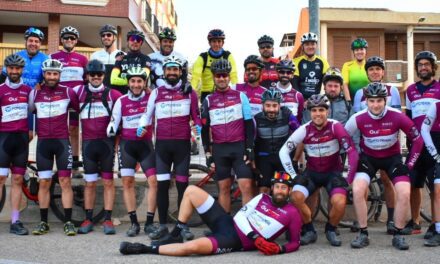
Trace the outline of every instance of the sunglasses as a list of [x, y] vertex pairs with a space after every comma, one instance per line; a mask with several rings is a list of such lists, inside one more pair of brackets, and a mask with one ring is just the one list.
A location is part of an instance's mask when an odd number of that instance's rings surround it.
[[244, 69], [248, 72], [253, 71], [254, 72], [259, 70], [259, 68], [255, 67], [252, 67]]
[[139, 42], [139, 43], [143, 42], [143, 38], [139, 36], [130, 36], [128, 40], [132, 42]]
[[275, 172], [273, 179], [276, 180], [282, 180], [287, 181], [291, 180], [291, 176], [287, 173], [285, 172]]
[[105, 33], [101, 34], [102, 39], [103, 38], [105, 37], [109, 38], [113, 36], [113, 34], [111, 33]]
[[287, 75], [294, 73], [292, 71], [280, 70], [276, 72], [280, 73], [278, 74], [282, 74]]
[[273, 47], [270, 45], [263, 45], [258, 48], [262, 49], [270, 49]]
[[229, 77], [229, 74], [227, 73], [217, 73], [219, 74], [215, 74], [214, 77], [217, 78], [225, 78]]
[[67, 36], [63, 37], [63, 40], [72, 40], [70, 41], [76, 40], [76, 37], [72, 36]]
[[97, 77], [95, 76], [100, 77], [101, 77], [105, 74], [101, 72], [89, 72], [91, 73], [87, 73], [92, 77]]

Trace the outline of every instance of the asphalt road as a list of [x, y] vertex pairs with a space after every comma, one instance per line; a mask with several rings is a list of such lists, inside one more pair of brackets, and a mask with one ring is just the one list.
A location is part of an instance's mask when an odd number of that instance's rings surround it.
[[[349, 244], [356, 234], [350, 232], [346, 229], [341, 229], [341, 237], [344, 243], [340, 248], [331, 247], [328, 243], [323, 232], [322, 224], [318, 226], [318, 241], [312, 245], [300, 247], [299, 251], [293, 253], [269, 257], [262, 255], [256, 251], [250, 252], [242, 252], [213, 256], [172, 257], [153, 255], [141, 255], [123, 256], [118, 251], [120, 242], [124, 241], [150, 243], [148, 237], [142, 233], [137, 237], [131, 238], [125, 237], [125, 232], [128, 228], [128, 223], [117, 227], [117, 234], [112, 236], [105, 236], [100, 226], [96, 226], [94, 232], [86, 235], [78, 235], [74, 237], [67, 237], [62, 233], [62, 223], [51, 223], [51, 233], [43, 236], [28, 236], [20, 237], [9, 233], [9, 223], [0, 223], [0, 263], [112, 263], [217, 263], [283, 263], [363, 263], [440, 263], [440, 248], [428, 248], [423, 246], [423, 234], [419, 235], [408, 236], [407, 239], [411, 246], [408, 251], [398, 251], [391, 246], [391, 236], [385, 234], [385, 224], [372, 224], [369, 229], [371, 242], [369, 247], [362, 249], [351, 249]], [[197, 236], [201, 236], [205, 227], [191, 229]], [[29, 223], [27, 226], [30, 230], [32, 227]], [[283, 238], [278, 241], [284, 243]]]

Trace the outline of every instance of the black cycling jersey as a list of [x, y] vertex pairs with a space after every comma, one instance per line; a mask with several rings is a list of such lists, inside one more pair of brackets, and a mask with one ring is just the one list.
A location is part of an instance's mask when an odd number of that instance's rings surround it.
[[[125, 76], [126, 73], [128, 69], [133, 67], [150, 68], [151, 66], [151, 59], [146, 55], [142, 53], [138, 52], [134, 53], [135, 52], [130, 52], [125, 55], [123, 59], [119, 61], [116, 61], [115, 66], [115, 67], [120, 69], [120, 75], [121, 77]], [[119, 90], [122, 94], [126, 94], [128, 90], [128, 88], [126, 85], [122, 86], [112, 84], [112, 88]]]

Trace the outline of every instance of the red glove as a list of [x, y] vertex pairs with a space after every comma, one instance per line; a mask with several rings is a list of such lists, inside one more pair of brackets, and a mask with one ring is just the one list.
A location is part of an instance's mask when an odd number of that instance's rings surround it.
[[277, 243], [268, 241], [262, 237], [260, 236], [255, 239], [254, 244], [260, 252], [264, 254], [265, 255], [272, 255], [279, 254], [281, 249], [280, 250], [280, 246]]

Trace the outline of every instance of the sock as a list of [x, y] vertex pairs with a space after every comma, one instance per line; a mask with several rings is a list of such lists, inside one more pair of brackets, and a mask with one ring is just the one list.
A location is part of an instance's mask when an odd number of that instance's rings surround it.
[[180, 210], [180, 205], [183, 198], [183, 195], [188, 185], [188, 182], [176, 182], [176, 186], [178, 195], [178, 206]]
[[367, 227], [363, 228], [360, 228], [360, 233], [363, 234], [364, 234], [368, 236], [369, 235]]
[[315, 230], [312, 222], [308, 223], [303, 225], [305, 231], [311, 231], [316, 232]]
[[79, 165], [78, 167], [79, 156], [72, 156], [73, 160], [72, 165], [72, 169], [78, 169]]
[[20, 211], [18, 210], [12, 210], [11, 215], [11, 223], [14, 223], [19, 220]]
[[150, 250], [150, 253], [155, 254], [157, 254], [158, 256], [159, 252], [159, 247], [161, 246], [151, 246], [149, 250]]
[[435, 225], [435, 229], [436, 233], [440, 234], [440, 222], [436, 222]]
[[132, 212], [128, 212], [129, 218], [130, 216], [131, 224], [133, 224], [139, 225], [137, 218], [137, 216], [136, 211], [130, 211]]
[[388, 208], [387, 206], [387, 222], [393, 221], [394, 217], [394, 208]]
[[325, 231], [333, 231], [333, 233], [336, 229], [336, 227], [327, 222], [325, 227]]
[[47, 224], [48, 220], [48, 208], [40, 208], [40, 214], [41, 220], [42, 222], [46, 222]]
[[92, 221], [93, 217], [93, 209], [86, 209], [86, 219], [90, 221]]
[[147, 212], [146, 223], [146, 225], [154, 224], [153, 223], [155, 213], [153, 212]]
[[186, 224], [181, 222], [181, 221], [178, 220], [174, 228], [171, 232], [171, 236], [176, 237], [181, 233], [182, 229], [184, 229], [186, 226]]
[[160, 224], [165, 224], [167, 223], [167, 219], [169, 203], [169, 194], [170, 180], [166, 180], [164, 181], [158, 181], [157, 202], [158, 211]]
[[105, 220], [111, 220], [112, 212], [112, 210], [105, 210], [105, 213], [104, 214]]
[[71, 221], [72, 213], [72, 208], [64, 208], [65, 216], [65, 222], [67, 222]]

